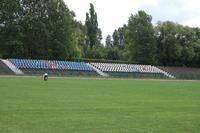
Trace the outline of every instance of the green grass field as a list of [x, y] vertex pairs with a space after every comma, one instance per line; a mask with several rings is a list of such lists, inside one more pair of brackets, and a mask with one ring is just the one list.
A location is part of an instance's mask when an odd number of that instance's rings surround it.
[[1, 77], [0, 80], [0, 133], [200, 133], [200, 81], [178, 81], [144, 80], [125, 80], [87, 79], [65, 78], [50, 78], [50, 80], [46, 82], [42, 81], [40, 77], [27, 78]]

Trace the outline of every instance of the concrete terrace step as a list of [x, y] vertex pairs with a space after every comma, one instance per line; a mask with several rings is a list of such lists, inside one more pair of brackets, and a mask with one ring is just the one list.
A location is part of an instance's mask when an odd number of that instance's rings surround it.
[[11, 69], [14, 73], [18, 75], [23, 74], [25, 74], [23, 72], [14, 65], [8, 60], [2, 60], [4, 59], [0, 60]]
[[105, 73], [102, 71], [98, 69], [89, 63], [86, 64], [91, 67], [100, 75], [104, 77], [108, 77], [109, 75], [106, 73]]

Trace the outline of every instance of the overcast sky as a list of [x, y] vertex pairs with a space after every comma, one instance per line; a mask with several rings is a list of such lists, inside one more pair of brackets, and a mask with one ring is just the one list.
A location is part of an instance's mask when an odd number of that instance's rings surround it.
[[168, 20], [182, 24], [194, 27], [200, 27], [200, 0], [65, 0], [65, 2], [69, 8], [69, 9], [74, 11], [76, 14], [76, 19], [82, 21], [84, 24], [85, 20], [85, 15], [89, 10], [89, 4], [93, 2], [93, 4], [98, 16], [99, 27], [102, 30], [104, 39], [108, 34], [112, 35], [113, 31], [118, 28], [122, 26], [124, 25], [122, 24], [127, 24], [129, 16], [133, 14], [137, 13], [138, 10], [143, 10], [147, 13], [153, 16], [153, 24], [154, 24], [158, 21], [164, 21]]

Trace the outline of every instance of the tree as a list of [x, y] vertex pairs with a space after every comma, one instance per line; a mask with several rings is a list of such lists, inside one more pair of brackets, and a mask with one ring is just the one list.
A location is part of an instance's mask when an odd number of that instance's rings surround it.
[[120, 58], [119, 50], [117, 46], [107, 46], [105, 51], [105, 55], [104, 55], [106, 59], [111, 60], [119, 60]]
[[193, 29], [189, 27], [186, 27], [176, 23], [168, 21], [164, 22], [159, 22], [157, 26], [155, 28], [155, 32], [158, 48], [157, 55], [159, 64], [161, 65], [168, 66], [172, 66], [176, 65], [181, 66], [191, 66], [193, 63], [195, 55], [195, 51], [194, 47], [198, 37], [196, 35]]
[[112, 46], [113, 44], [112, 38], [111, 35], [108, 35], [106, 38], [105, 42], [106, 46]]
[[194, 44], [194, 50], [195, 54], [193, 64], [193, 66], [198, 67], [200, 67], [200, 40], [199, 40], [195, 43]]
[[43, 58], [47, 59], [48, 58], [52, 59], [57, 58], [69, 58], [74, 57], [77, 53], [76, 54], [77, 48], [77, 43], [74, 43], [72, 37], [76, 38], [74, 32], [76, 32], [74, 25], [74, 14], [68, 9], [63, 0], [6, 0], [2, 0], [3, 4], [0, 4], [1, 8], [0, 9], [0, 29], [2, 45], [1, 44], [0, 48], [4, 57], [12, 57], [35, 58]]
[[145, 11], [137, 11], [139, 12], [135, 15], [131, 15], [128, 22], [128, 37], [130, 53], [131, 53], [130, 58], [131, 61], [135, 61], [136, 63], [145, 64], [155, 64], [156, 62], [156, 47], [154, 35], [154, 31], [153, 26], [151, 22], [152, 21], [152, 17], [144, 12]]
[[177, 60], [181, 57], [181, 46], [179, 42], [177, 41], [176, 37], [177, 33], [177, 29], [174, 23], [169, 22], [166, 22], [162, 23], [158, 23], [157, 27], [156, 28], [156, 35], [158, 47], [157, 55], [159, 62], [160, 65], [165, 65], [163, 66], [169, 65], [176, 64], [174, 63], [178, 61]]
[[0, 49], [3, 57], [6, 58], [10, 55], [11, 57], [16, 56], [16, 57], [20, 57], [23, 52], [22, 46], [23, 47], [22, 39], [24, 35], [23, 34], [23, 28], [20, 24], [21, 19], [22, 9], [20, 6], [20, 1], [18, 0], [2, 0], [0, 4], [0, 41], [1, 41], [0, 45]]
[[193, 63], [193, 66], [200, 67], [200, 28], [193, 28], [193, 30], [195, 33], [195, 37], [196, 41], [192, 44], [194, 44], [194, 49], [195, 55]]
[[100, 28], [98, 28], [97, 33], [97, 44], [101, 44], [101, 40], [103, 39], [102, 36], [102, 32]]
[[178, 33], [177, 38], [180, 43], [182, 47], [182, 51], [180, 60], [180, 64], [186, 66], [191, 66], [195, 56], [194, 44], [196, 41], [196, 36], [194, 30], [192, 28], [185, 26], [184, 26], [177, 24], [178, 29]]
[[86, 13], [86, 17], [85, 24], [87, 28], [87, 40], [88, 38], [87, 42], [89, 46], [90, 44], [90, 47], [94, 47], [92, 46], [99, 44], [102, 38], [101, 34], [101, 30], [98, 28], [97, 13], [95, 11], [93, 4], [90, 4], [90, 9], [89, 13]]
[[118, 46], [119, 44], [119, 35], [117, 30], [114, 30], [112, 37], [113, 37], [113, 44], [114, 46]]
[[125, 24], [124, 26], [119, 28], [118, 30], [119, 38], [119, 46], [122, 48], [124, 48], [127, 42], [126, 43], [127, 33], [127, 27]]
[[87, 47], [86, 50], [84, 57], [86, 58], [99, 59], [103, 59], [104, 57], [104, 52], [105, 54], [104, 50], [105, 50], [103, 46], [104, 45], [95, 45], [91, 48], [92, 47]]
[[75, 33], [74, 32], [76, 31], [73, 24], [74, 22], [73, 20], [74, 14], [68, 9], [63, 0], [57, 0], [53, 1], [49, 0], [49, 6], [48, 11], [49, 9], [49, 15], [48, 19], [49, 23], [49, 26], [51, 30], [51, 36], [50, 41], [53, 42], [58, 42], [59, 45], [55, 46], [57, 47], [57, 51], [54, 51], [55, 44], [52, 43], [49, 48], [54, 52], [50, 53], [53, 56], [51, 57], [65, 58], [70, 58], [74, 57], [74, 54], [76, 50], [77, 44], [78, 43], [73, 44], [73, 37], [75, 37]]

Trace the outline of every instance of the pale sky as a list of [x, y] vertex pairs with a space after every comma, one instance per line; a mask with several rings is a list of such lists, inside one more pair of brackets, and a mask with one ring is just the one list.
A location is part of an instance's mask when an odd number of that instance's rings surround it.
[[200, 27], [200, 0], [64, 0], [69, 9], [74, 11], [76, 14], [76, 19], [80, 21], [85, 22], [85, 15], [89, 10], [89, 3], [93, 3], [96, 13], [97, 11], [98, 18], [99, 28], [101, 28], [103, 37], [105, 40], [105, 38], [108, 34], [112, 35], [113, 31], [118, 28], [123, 26], [123, 24], [127, 24], [129, 16], [133, 14], [137, 13], [138, 10], [143, 10], [147, 13], [153, 16], [153, 24], [154, 24], [159, 21], [164, 21], [168, 20], [193, 27]]

